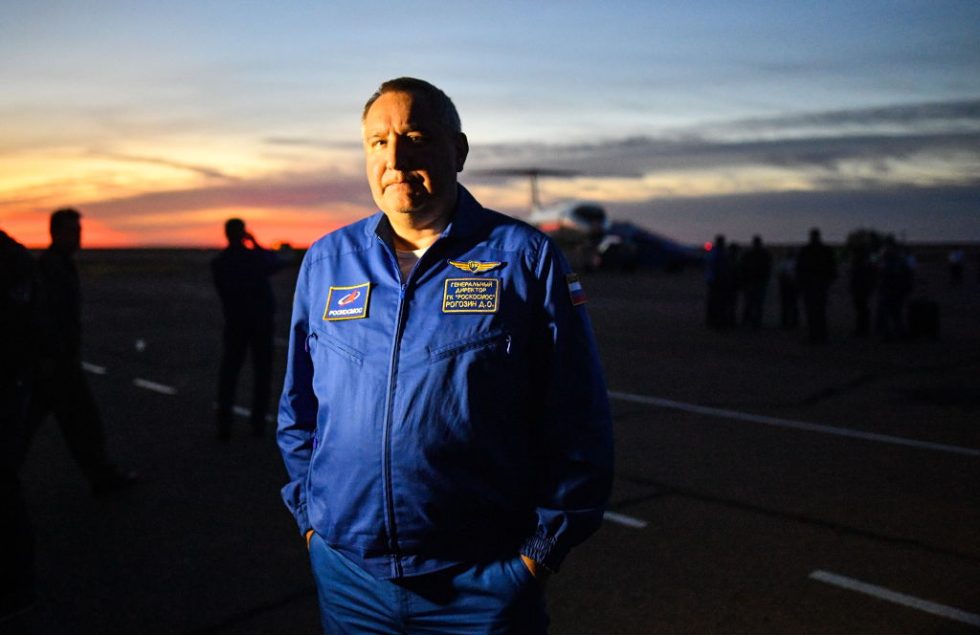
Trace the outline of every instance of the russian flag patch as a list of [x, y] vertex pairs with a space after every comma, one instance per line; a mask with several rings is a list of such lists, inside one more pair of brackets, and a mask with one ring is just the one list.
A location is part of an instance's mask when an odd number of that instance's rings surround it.
[[565, 275], [571, 301], [573, 306], [581, 305], [586, 303], [587, 299], [585, 292], [582, 286], [578, 275], [573, 273]]

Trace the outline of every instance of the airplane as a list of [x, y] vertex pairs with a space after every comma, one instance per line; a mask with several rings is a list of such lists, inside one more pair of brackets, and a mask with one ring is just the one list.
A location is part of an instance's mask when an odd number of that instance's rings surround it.
[[601, 203], [579, 199], [569, 200], [543, 206], [539, 200], [538, 177], [571, 177], [579, 174], [573, 171], [537, 168], [507, 168], [478, 171], [482, 174], [498, 176], [520, 176], [529, 178], [531, 211], [528, 222], [553, 238], [565, 254], [573, 268], [578, 270], [613, 269], [632, 271], [639, 267], [660, 268], [666, 271], [678, 271], [689, 265], [701, 266], [705, 258], [704, 248], [685, 245], [626, 221], [612, 221]]

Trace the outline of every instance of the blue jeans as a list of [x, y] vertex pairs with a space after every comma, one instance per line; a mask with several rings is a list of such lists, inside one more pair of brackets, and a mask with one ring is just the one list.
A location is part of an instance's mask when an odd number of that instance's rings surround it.
[[392, 580], [377, 580], [331, 548], [315, 533], [310, 542], [310, 555], [324, 631], [329, 634], [426, 634], [430, 633], [477, 634], [546, 634], [548, 622], [542, 589], [518, 556], [508, 559], [473, 565], [460, 565], [426, 575]]

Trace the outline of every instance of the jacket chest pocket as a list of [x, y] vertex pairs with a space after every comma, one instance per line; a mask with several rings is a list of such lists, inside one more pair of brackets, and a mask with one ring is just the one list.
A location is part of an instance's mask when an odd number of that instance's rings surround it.
[[338, 356], [347, 361], [362, 367], [364, 360], [364, 354], [356, 349], [333, 337], [317, 329], [309, 335], [307, 339], [307, 347], [313, 360], [324, 355]]
[[429, 346], [428, 351], [429, 361], [439, 361], [467, 353], [498, 355], [506, 357], [511, 354], [513, 341], [511, 335], [502, 330], [497, 329], [489, 332], [476, 334], [448, 344], [439, 346]]

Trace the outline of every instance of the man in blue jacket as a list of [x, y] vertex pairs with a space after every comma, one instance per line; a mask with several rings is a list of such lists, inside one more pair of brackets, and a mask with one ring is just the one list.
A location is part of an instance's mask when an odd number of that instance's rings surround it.
[[545, 575], [558, 570], [568, 551], [598, 529], [612, 481], [612, 440], [608, 401], [581, 285], [549, 238], [524, 223], [484, 208], [456, 180], [469, 150], [454, 104], [441, 90], [419, 79], [401, 78], [385, 82], [364, 106], [362, 128], [368, 180], [379, 213], [320, 238], [305, 255], [295, 293], [287, 370], [279, 411], [278, 440], [290, 479], [282, 494], [309, 546], [324, 628], [328, 632], [417, 632], [544, 633], [547, 628], [543, 591]]

